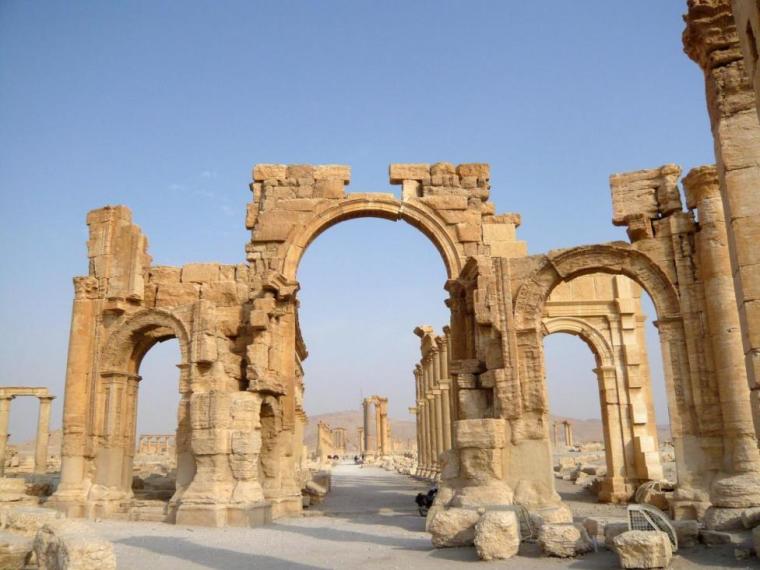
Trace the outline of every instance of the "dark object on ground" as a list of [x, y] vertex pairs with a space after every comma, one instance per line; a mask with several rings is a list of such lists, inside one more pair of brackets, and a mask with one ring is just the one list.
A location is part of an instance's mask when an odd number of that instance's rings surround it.
[[415, 503], [417, 504], [419, 514], [424, 517], [427, 516], [428, 510], [433, 504], [436, 495], [438, 491], [437, 487], [433, 487], [426, 494], [422, 493], [418, 493], [415, 499]]

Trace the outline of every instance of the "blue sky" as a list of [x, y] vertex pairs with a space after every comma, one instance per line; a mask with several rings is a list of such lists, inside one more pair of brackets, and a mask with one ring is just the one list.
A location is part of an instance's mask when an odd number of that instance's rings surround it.
[[[393, 162], [489, 162], [492, 167], [492, 199], [500, 212], [519, 211], [524, 222], [518, 234], [535, 254], [552, 248], [626, 238], [623, 231], [610, 225], [609, 174], [675, 162], [687, 168], [714, 161], [700, 70], [681, 52], [682, 0], [554, 2], [453, 1], [91, 2], [4, 2], [0, 3], [0, 239], [4, 280], [0, 280], [2, 384], [48, 385], [61, 396], [56, 402], [54, 426], [60, 422], [73, 275], [87, 273], [85, 212], [106, 204], [127, 204], [148, 236], [155, 263], [180, 264], [195, 261], [241, 262], [248, 233], [242, 226], [251, 168], [256, 162], [343, 163], [353, 166], [352, 191], [389, 191], [386, 166]], [[401, 416], [413, 397], [411, 369], [418, 353], [413, 328], [424, 321], [440, 327], [445, 321], [442, 261], [426, 238], [408, 226], [377, 220], [359, 220], [339, 225], [322, 235], [306, 253], [300, 270], [303, 329], [312, 356], [307, 360], [307, 411], [312, 413], [357, 407], [360, 392], [389, 395], [392, 415]], [[561, 413], [583, 417], [599, 416], [595, 389], [579, 402], [576, 381], [594, 362], [578, 339], [549, 340], [547, 357], [552, 405]], [[176, 346], [152, 349], [144, 365], [139, 424], [144, 431], [171, 431], [165, 403], [176, 396]], [[32, 434], [34, 405], [16, 401], [10, 418], [14, 438]]]

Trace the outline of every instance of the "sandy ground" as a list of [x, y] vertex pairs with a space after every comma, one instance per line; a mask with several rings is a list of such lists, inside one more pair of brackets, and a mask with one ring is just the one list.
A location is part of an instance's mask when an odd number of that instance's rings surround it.
[[[365, 470], [349, 464], [334, 468], [333, 491], [317, 512], [304, 517], [279, 521], [269, 526], [253, 529], [215, 529], [176, 526], [159, 523], [106, 521], [91, 523], [97, 533], [114, 542], [119, 569], [165, 570], [181, 568], [185, 570], [206, 569], [230, 570], [258, 568], [298, 570], [340, 568], [426, 570], [460, 567], [464, 563], [473, 563], [486, 568], [537, 569], [600, 569], [617, 567], [617, 556], [605, 549], [578, 559], [564, 560], [541, 558], [536, 544], [523, 544], [519, 556], [507, 561], [478, 563], [474, 548], [433, 549], [422, 518], [416, 513], [413, 497], [419, 491], [427, 488], [426, 484], [401, 475], [370, 467]], [[683, 552], [674, 558], [673, 568], [758, 568], [758, 560], [735, 561], [732, 547], [709, 549], [698, 547]], [[566, 483], [559, 490], [577, 514], [614, 516], [623, 512], [619, 507], [596, 504], [577, 487]]]

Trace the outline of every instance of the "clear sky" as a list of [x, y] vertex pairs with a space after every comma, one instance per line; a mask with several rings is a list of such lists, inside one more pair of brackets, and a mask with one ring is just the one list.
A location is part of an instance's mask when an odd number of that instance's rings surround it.
[[[578, 244], [625, 239], [624, 231], [610, 224], [609, 174], [675, 162], [687, 168], [714, 161], [700, 70], [681, 51], [683, 0], [551, 2], [485, 1], [391, 1], [153, 2], [34, 2], [0, 1], [0, 303], [0, 384], [48, 385], [57, 395], [53, 425], [60, 423], [73, 276], [87, 272], [85, 212], [107, 204], [127, 204], [148, 237], [155, 264], [179, 264], [195, 261], [241, 262], [248, 234], [243, 225], [251, 168], [256, 162], [343, 163], [353, 166], [352, 191], [390, 191], [386, 167], [393, 162], [490, 162], [492, 169], [492, 199], [500, 212], [520, 211], [523, 222], [518, 234], [532, 253]], [[419, 354], [413, 327], [424, 322], [440, 327], [445, 321], [443, 264], [429, 240], [410, 227], [376, 219], [345, 222], [322, 235], [307, 252], [300, 269], [303, 331], [311, 354], [306, 363], [307, 413], [357, 408], [360, 393], [389, 395], [392, 415], [401, 418], [413, 399], [412, 367]], [[599, 403], [590, 370], [593, 362], [585, 345], [573, 338], [547, 341], [552, 404], [560, 414], [598, 418]], [[152, 349], [141, 371], [140, 430], [157, 432], [175, 429], [166, 403], [176, 398], [176, 345]], [[33, 434], [35, 406], [16, 401], [10, 418], [14, 439]]]

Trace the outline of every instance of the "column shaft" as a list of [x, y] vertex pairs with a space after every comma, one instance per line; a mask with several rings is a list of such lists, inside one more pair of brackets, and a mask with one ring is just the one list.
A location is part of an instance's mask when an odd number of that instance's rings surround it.
[[4, 476], [6, 451], [7, 447], [10, 403], [13, 398], [11, 397], [0, 397], [0, 477]]
[[52, 397], [41, 397], [39, 400], [39, 413], [37, 431], [35, 446], [35, 452], [34, 473], [44, 473], [47, 471], [47, 451], [49, 436], [49, 426], [51, 409]]

